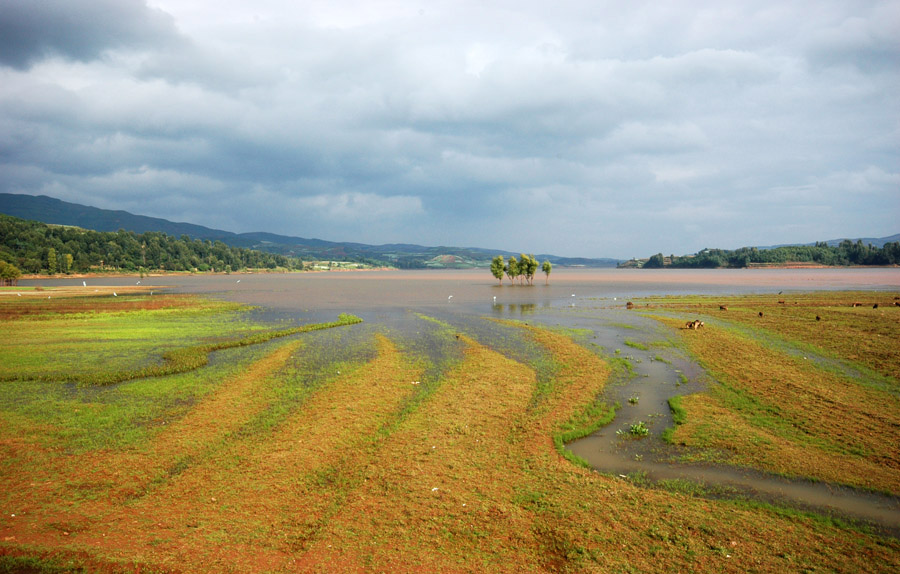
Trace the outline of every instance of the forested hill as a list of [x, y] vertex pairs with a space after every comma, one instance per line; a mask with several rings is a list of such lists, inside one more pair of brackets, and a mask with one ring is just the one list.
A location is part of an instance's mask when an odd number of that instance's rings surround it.
[[192, 271], [235, 271], [243, 269], [302, 269], [302, 261], [297, 258], [238, 247], [231, 247], [220, 241], [192, 239], [186, 235], [175, 237], [162, 232], [137, 233], [132, 231], [101, 232], [66, 226], [50, 225], [0, 214], [0, 260], [15, 266], [24, 273], [75, 273], [95, 271], [137, 271], [141, 270]]
[[[657, 254], [645, 260], [633, 260], [619, 265], [625, 267], [662, 268], [666, 267], [679, 268], [738, 268], [795, 265], [816, 265], [833, 266], [864, 265], [883, 266], [900, 264], [900, 241], [881, 241], [881, 247], [858, 240], [854, 241], [846, 239], [834, 244], [830, 242], [820, 242], [813, 245], [798, 245], [767, 248], [745, 247], [737, 250], [705, 249], [694, 255], [680, 256]], [[896, 235], [887, 239], [897, 239]]]
[[[295, 237], [261, 232], [239, 233], [213, 229], [189, 223], [178, 223], [156, 218], [76, 204], [45, 196], [0, 193], [0, 213], [24, 219], [53, 224], [74, 226], [99, 231], [117, 231], [121, 229], [141, 233], [155, 231], [178, 237], [187, 235], [195, 239], [220, 241], [230, 246], [248, 248], [308, 260], [331, 260], [348, 261], [379, 266], [392, 266], [402, 268], [451, 268], [488, 267], [493, 256], [499, 253], [506, 256], [518, 254], [492, 249], [443, 246], [431, 247], [409, 244], [369, 245], [350, 242], [335, 242], [312, 238]], [[606, 258], [571, 258], [539, 253], [538, 258], [549, 260], [555, 265], [593, 267], [613, 267], [620, 261]]]

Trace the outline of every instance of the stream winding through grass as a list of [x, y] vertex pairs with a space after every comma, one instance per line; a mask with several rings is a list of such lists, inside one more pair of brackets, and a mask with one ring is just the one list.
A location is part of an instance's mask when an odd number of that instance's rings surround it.
[[[900, 501], [898, 497], [804, 479], [791, 479], [755, 470], [718, 464], [683, 463], [678, 460], [686, 448], [669, 444], [661, 438], [663, 430], [675, 424], [667, 401], [673, 396], [689, 394], [703, 390], [704, 370], [660, 339], [662, 331], [656, 323], [635, 313], [613, 309], [597, 309], [598, 314], [611, 314], [605, 325], [600, 319], [587, 340], [589, 344], [598, 346], [604, 356], [621, 356], [632, 365], [633, 373], [620, 375], [611, 382], [604, 394], [607, 402], [622, 405], [612, 423], [588, 437], [570, 443], [567, 447], [597, 470], [639, 483], [654, 483], [685, 491], [701, 488], [707, 495], [719, 497], [737, 497], [791, 506], [869, 522], [896, 534], [900, 533]], [[642, 420], [650, 427], [649, 436], [633, 439], [628, 431], [630, 425]], [[598, 320], [592, 319], [572, 321], [580, 327]]]

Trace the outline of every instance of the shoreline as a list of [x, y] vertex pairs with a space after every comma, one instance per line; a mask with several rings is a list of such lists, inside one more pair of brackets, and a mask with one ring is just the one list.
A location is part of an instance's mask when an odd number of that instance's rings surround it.
[[[226, 272], [155, 271], [142, 273], [133, 271], [125, 272], [85, 272], [62, 274], [22, 274], [18, 280], [30, 280], [50, 279], [54, 280], [69, 279], [130, 277], [148, 278], [159, 277], [208, 276], [213, 277], [235, 275], [271, 275], [376, 272], [471, 272], [483, 269], [488, 272], [490, 268], [429, 268], [403, 269], [392, 267], [372, 267], [374, 268], [289, 270], [276, 271], [263, 269]], [[800, 263], [783, 265], [755, 264], [741, 268], [733, 267], [699, 268], [666, 267], [647, 269], [631, 267], [592, 267], [574, 266], [570, 267], [559, 265], [553, 268], [558, 271], [595, 271], [608, 270], [624, 271], [705, 272], [750, 270], [787, 270], [800, 271], [805, 270], [898, 269], [900, 265], [856, 265], [836, 266], [813, 264], [807, 265]]]

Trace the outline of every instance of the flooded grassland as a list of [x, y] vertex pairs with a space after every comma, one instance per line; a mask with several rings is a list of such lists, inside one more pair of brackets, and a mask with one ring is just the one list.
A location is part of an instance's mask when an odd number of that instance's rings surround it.
[[[44, 282], [0, 293], [0, 309], [8, 335], [0, 349], [0, 564], [12, 571], [394, 571], [775, 572], [808, 570], [893, 572], [900, 568], [898, 529], [900, 389], [900, 307], [892, 305], [900, 290], [897, 270], [820, 270], [650, 274], [559, 271], [532, 286], [497, 285], [487, 273], [456, 272], [148, 277], [128, 292], [111, 280]], [[705, 321], [701, 329], [684, 328], [695, 318]]]

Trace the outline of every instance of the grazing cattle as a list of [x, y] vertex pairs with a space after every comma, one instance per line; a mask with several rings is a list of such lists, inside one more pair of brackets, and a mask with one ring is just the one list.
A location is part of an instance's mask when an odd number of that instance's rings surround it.
[[758, 315], [761, 319], [764, 315], [762, 311], [761, 310], [758, 314]]
[[783, 300], [778, 300], [778, 304], [780, 304], [784, 305], [785, 303], [785, 301]]
[[892, 304], [895, 306], [896, 306], [900, 307], [900, 301], [896, 301]]
[[873, 305], [873, 309], [877, 309], [878, 307], [878, 303], [876, 303]]
[[626, 308], [629, 309], [633, 309], [634, 305], [633, 302], [629, 301], [626, 304]]
[[720, 304], [719, 309], [723, 311], [728, 311], [727, 306], [723, 305], [721, 305]]
[[687, 322], [685, 328], [695, 330], [700, 328], [704, 326], [704, 322], [703, 322], [698, 319], [699, 320], [689, 321]]
[[815, 319], [817, 320], [815, 321], [820, 321], [821, 319], [822, 318], [818, 315], [816, 315]]

